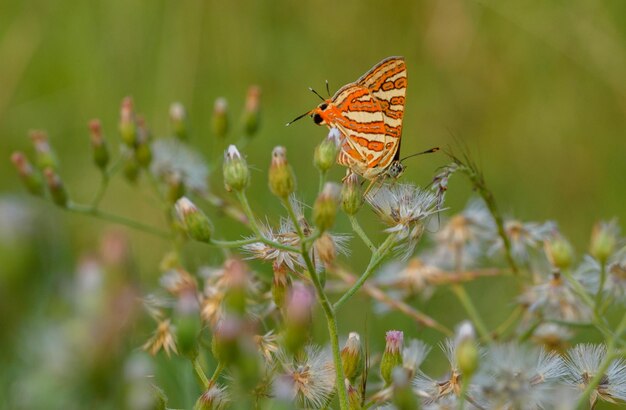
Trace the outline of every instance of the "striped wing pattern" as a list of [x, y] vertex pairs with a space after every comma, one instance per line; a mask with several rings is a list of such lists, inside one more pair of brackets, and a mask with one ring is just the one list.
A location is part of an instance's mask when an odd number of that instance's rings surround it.
[[342, 87], [332, 98], [332, 102], [341, 114], [329, 125], [338, 127], [346, 137], [338, 162], [369, 179], [375, 178], [386, 170], [396, 155], [399, 148], [402, 128], [407, 80], [406, 66], [402, 57], [389, 57], [375, 66], [355, 82]]

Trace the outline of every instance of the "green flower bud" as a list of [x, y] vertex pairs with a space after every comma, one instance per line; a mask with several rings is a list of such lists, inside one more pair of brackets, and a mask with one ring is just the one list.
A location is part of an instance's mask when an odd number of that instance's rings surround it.
[[361, 188], [361, 185], [358, 180], [358, 176], [354, 173], [350, 173], [344, 178], [341, 193], [341, 205], [344, 212], [348, 215], [355, 215], [359, 210], [363, 204], [363, 196]]
[[127, 155], [125, 155], [123, 166], [123, 173], [126, 180], [132, 184], [136, 183], [139, 176], [140, 170], [140, 166], [132, 152], [127, 152]]
[[230, 145], [224, 155], [223, 171], [225, 187], [228, 191], [234, 190], [237, 191], [241, 191], [245, 189], [249, 182], [249, 169], [245, 160], [240, 154], [235, 145]]
[[177, 316], [176, 319], [176, 334], [177, 346], [181, 353], [192, 359], [198, 355], [198, 339], [201, 329], [201, 325], [199, 313], [199, 303], [194, 291], [185, 291], [179, 298], [177, 302], [176, 309]]
[[285, 344], [288, 350], [295, 353], [301, 349], [308, 341], [311, 323], [312, 323], [312, 310], [315, 302], [315, 298], [311, 290], [300, 282], [295, 282], [291, 289], [286, 306], [283, 312], [285, 320]]
[[110, 158], [108, 147], [102, 133], [102, 129], [100, 121], [101, 120], [96, 119], [89, 121], [89, 126], [90, 132], [91, 142], [93, 153], [93, 158], [94, 162], [101, 170], [105, 170], [109, 162]]
[[340, 189], [338, 185], [329, 181], [324, 186], [322, 191], [317, 198], [313, 208], [313, 220], [315, 224], [321, 231], [325, 231], [331, 228], [334, 224], [340, 197]]
[[275, 195], [281, 198], [286, 199], [289, 195], [295, 191], [295, 185], [296, 185], [294, 173], [286, 158], [286, 152], [285, 148], [281, 146], [274, 147], [272, 154], [272, 159], [269, 171], [269, 187], [271, 192]]
[[67, 192], [61, 179], [54, 169], [50, 168], [46, 168], [43, 172], [52, 200], [55, 204], [61, 207], [66, 207], [69, 200]]
[[228, 106], [227, 102], [225, 98], [221, 97], [215, 100], [214, 106], [212, 122], [213, 132], [217, 137], [224, 138], [228, 132], [229, 127], [228, 114]]
[[395, 367], [402, 365], [403, 336], [403, 332], [393, 330], [386, 333], [386, 347], [381, 359], [380, 368], [381, 376], [387, 385], [391, 384], [392, 380], [392, 372]]
[[35, 160], [37, 167], [41, 170], [48, 168], [56, 171], [58, 168], [58, 161], [56, 156], [49, 143], [48, 136], [45, 131], [36, 130], [30, 132], [30, 137], [34, 146], [36, 155]]
[[341, 356], [344, 374], [347, 380], [353, 381], [361, 374], [362, 368], [363, 354], [359, 334], [355, 332], [351, 332], [345, 345], [341, 352]]
[[137, 131], [135, 147], [135, 157], [139, 165], [143, 168], [148, 168], [152, 160], [151, 136], [150, 132], [145, 123], [143, 117], [137, 117]]
[[467, 322], [462, 323], [458, 330], [455, 345], [456, 345], [455, 352], [458, 367], [462, 375], [468, 380], [472, 377], [478, 368], [479, 352], [476, 343], [476, 337], [472, 324], [466, 321]]
[[173, 133], [176, 137], [182, 140], [186, 140], [188, 132], [187, 131], [187, 116], [186, 111], [183, 105], [179, 101], [171, 104], [170, 108], [169, 113], [170, 120]]
[[40, 174], [36, 173], [32, 165], [23, 153], [19, 152], [14, 152], [11, 156], [11, 160], [17, 170], [21, 180], [31, 194], [41, 196], [44, 192], [42, 180]]
[[566, 269], [572, 265], [574, 254], [572, 246], [562, 235], [556, 233], [544, 241], [544, 249], [549, 262], [553, 267], [561, 269]]
[[137, 136], [137, 132], [134, 112], [133, 101], [131, 97], [125, 97], [122, 102], [120, 110], [120, 118], [119, 129], [122, 140], [126, 145], [130, 147], [134, 147], [136, 140]]
[[361, 404], [362, 402], [360, 391], [352, 386], [347, 379], [345, 381], [346, 389], [348, 396], [348, 403], [349, 405], [348, 410], [361, 410], [362, 408]]
[[337, 155], [339, 151], [339, 145], [341, 134], [337, 128], [332, 128], [329, 133], [326, 139], [325, 139], [316, 147], [314, 155], [314, 166], [324, 173], [329, 170], [336, 161]]
[[248, 90], [246, 99], [245, 108], [243, 116], [244, 132], [247, 137], [252, 137], [258, 131], [260, 120], [260, 101], [261, 89], [257, 86], [251, 86]]
[[225, 298], [223, 304], [228, 312], [235, 313], [239, 316], [243, 317], [246, 312], [247, 288], [250, 278], [248, 267], [243, 261], [235, 258], [229, 258], [224, 263], [224, 272], [223, 276], [225, 284], [226, 292]]
[[212, 231], [212, 227], [208, 217], [189, 200], [185, 197], [182, 197], [176, 202], [175, 207], [178, 217], [182, 222], [188, 235], [193, 239], [200, 242], [210, 242]]
[[615, 220], [613, 220], [608, 222], [602, 221], [595, 224], [592, 232], [590, 248], [590, 254], [602, 264], [605, 264], [608, 259], [613, 253], [616, 247], [619, 233], [619, 228]]
[[217, 359], [218, 362], [227, 365], [231, 364], [239, 357], [240, 351], [237, 338], [242, 334], [242, 325], [239, 319], [229, 316], [227, 316], [220, 320], [213, 330], [212, 349], [213, 356]]

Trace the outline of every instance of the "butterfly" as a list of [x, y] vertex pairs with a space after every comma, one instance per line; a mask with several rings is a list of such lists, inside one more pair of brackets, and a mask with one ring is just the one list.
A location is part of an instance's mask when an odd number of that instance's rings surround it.
[[404, 167], [399, 159], [407, 82], [407, 73], [404, 57], [393, 56], [382, 60], [357, 80], [342, 87], [330, 98], [325, 100], [314, 109], [296, 118], [287, 125], [307, 115], [312, 117], [314, 124], [337, 128], [342, 134], [341, 150], [336, 161], [341, 165], [348, 167], [348, 173], [353, 172], [372, 182], [370, 186], [381, 177], [391, 177], [396, 179], [404, 172]]

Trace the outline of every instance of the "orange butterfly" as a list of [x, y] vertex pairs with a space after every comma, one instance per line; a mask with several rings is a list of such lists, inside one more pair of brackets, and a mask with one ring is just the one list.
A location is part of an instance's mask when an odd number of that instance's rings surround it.
[[337, 91], [333, 97], [325, 100], [314, 109], [298, 117], [295, 121], [309, 114], [317, 125], [326, 125], [330, 128], [337, 128], [343, 135], [342, 147], [336, 162], [349, 168], [349, 172], [353, 172], [373, 182], [382, 176], [399, 177], [404, 170], [399, 158], [407, 81], [406, 65], [403, 57], [388, 57], [376, 65], [355, 82], [347, 84]]

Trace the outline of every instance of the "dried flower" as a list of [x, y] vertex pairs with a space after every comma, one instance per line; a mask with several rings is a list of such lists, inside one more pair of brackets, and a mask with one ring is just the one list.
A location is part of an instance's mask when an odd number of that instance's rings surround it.
[[[530, 257], [530, 251], [538, 249], [556, 228], [554, 222], [549, 221], [542, 224], [531, 222], [525, 223], [515, 220], [507, 220], [504, 225], [506, 234], [510, 241], [512, 255], [516, 262], [521, 263], [528, 262]], [[499, 236], [488, 252], [491, 254], [500, 253], [505, 249], [502, 241]]]
[[415, 339], [411, 339], [408, 344], [408, 346], [403, 349], [402, 367], [406, 370], [407, 375], [411, 380], [417, 374], [421, 365], [432, 348], [420, 340]]
[[[602, 345], [586, 344], [579, 344], [568, 351], [568, 355], [565, 361], [567, 369], [567, 380], [569, 384], [583, 391], [593, 379], [597, 376], [600, 365], [604, 360], [607, 353], [606, 346]], [[594, 408], [598, 399], [612, 403], [614, 403], [618, 400], [626, 401], [626, 362], [620, 358], [615, 358], [611, 363], [606, 371], [601, 377], [600, 382], [593, 391], [590, 397], [590, 408]]]
[[226, 408], [230, 401], [229, 395], [225, 387], [217, 384], [211, 384], [207, 390], [199, 397], [194, 406], [194, 410], [221, 410]]
[[304, 408], [321, 408], [325, 406], [331, 398], [334, 389], [335, 381], [335, 369], [331, 358], [328, 352], [317, 347], [307, 346], [304, 350], [304, 354], [292, 359], [287, 356], [285, 352], [279, 352], [279, 361], [282, 367], [283, 377], [278, 377], [276, 383], [285, 383], [291, 387], [292, 399], [296, 398]]
[[271, 329], [270, 331], [263, 335], [254, 335], [254, 341], [267, 363], [272, 363], [275, 355], [279, 351], [278, 338]]
[[562, 352], [566, 349], [568, 342], [573, 336], [573, 332], [564, 326], [552, 323], [543, 323], [535, 329], [532, 335], [532, 340], [539, 345], [542, 345], [548, 351]]
[[169, 358], [171, 352], [178, 353], [177, 350], [174, 335], [175, 329], [171, 325], [169, 319], [158, 321], [158, 325], [153, 335], [142, 347], [145, 350], [149, 352], [153, 356], [157, 354], [162, 348]]
[[390, 227], [387, 232], [396, 233], [398, 241], [404, 241], [405, 251], [403, 256], [409, 256], [413, 250], [424, 229], [425, 223], [429, 217], [438, 212], [436, 195], [413, 185], [401, 184], [396, 184], [391, 186], [385, 185], [368, 194], [366, 199], [380, 218]]
[[208, 189], [208, 168], [203, 158], [194, 150], [180, 140], [175, 138], [158, 139], [151, 144], [152, 156], [152, 161], [150, 167], [150, 172], [162, 181], [166, 183], [175, 179], [179, 179], [185, 187], [194, 192], [205, 193]]
[[445, 379], [441, 380], [435, 380], [419, 370], [413, 380], [413, 384], [417, 391], [419, 396], [424, 399], [424, 404], [429, 404], [438, 403], [450, 396], [459, 396], [462, 388], [461, 381], [461, 373], [457, 362], [456, 343], [451, 339], [447, 339], [440, 346], [445, 354], [449, 364], [449, 371]]

